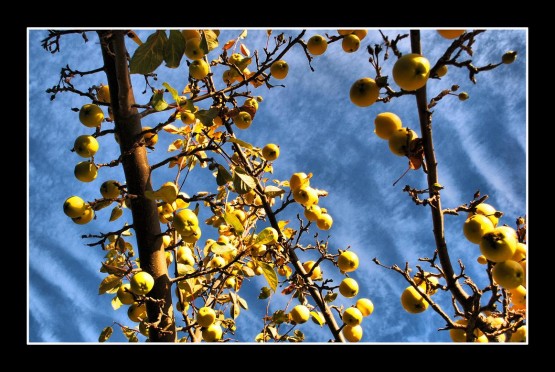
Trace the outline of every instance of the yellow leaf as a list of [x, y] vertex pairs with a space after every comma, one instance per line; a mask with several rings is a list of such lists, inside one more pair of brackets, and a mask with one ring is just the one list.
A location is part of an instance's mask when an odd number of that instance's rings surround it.
[[181, 148], [183, 145], [183, 140], [179, 139], [178, 139], [173, 142], [173, 143], [169, 145], [168, 150], [168, 152], [174, 151]]
[[109, 275], [103, 279], [99, 287], [99, 294], [103, 294], [115, 288], [117, 289], [121, 285], [122, 279], [121, 277], [116, 275], [111, 274]]
[[291, 228], [286, 228], [282, 230], [282, 234], [288, 239], [290, 239], [296, 232], [297, 231]]
[[251, 55], [250, 54], [250, 52], [248, 48], [242, 43], [241, 43], [240, 47], [241, 53], [245, 56]]
[[291, 221], [289, 220], [281, 220], [278, 222], [278, 226], [280, 230], [284, 230], [282, 229]]
[[109, 221], [111, 222], [116, 220], [122, 216], [123, 212], [122, 208], [118, 206], [117, 206], [113, 208]]
[[119, 299], [116, 294], [116, 296], [111, 300], [111, 304], [114, 310], [115, 310], [119, 309], [122, 305], [121, 301]]
[[261, 261], [256, 261], [255, 259], [255, 263], [261, 267], [263, 272], [263, 275], [266, 279], [271, 289], [275, 292], [277, 287], [278, 281], [277, 275], [272, 265], [268, 263]]
[[169, 124], [165, 126], [164, 125], [163, 130], [164, 130], [169, 133], [174, 134], [179, 133], [180, 131], [180, 129], [179, 129], [173, 125]]
[[246, 29], [239, 35], [239, 39], [243, 39], [247, 37], [247, 31]]

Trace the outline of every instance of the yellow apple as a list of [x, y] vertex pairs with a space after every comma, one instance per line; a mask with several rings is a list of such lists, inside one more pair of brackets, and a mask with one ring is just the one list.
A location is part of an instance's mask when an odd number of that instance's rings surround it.
[[[154, 146], [158, 141], [158, 134], [149, 132], [144, 134], [143, 137], [147, 146]], [[152, 129], [151, 127], [147, 126], [146, 126], [142, 128], [143, 133], [144, 131]]]
[[448, 71], [448, 66], [446, 65], [441, 65], [436, 71], [436, 73], [438, 77], [442, 77], [446, 75]]
[[194, 124], [196, 121], [196, 117], [194, 113], [193, 113], [189, 110], [184, 110], [180, 112], [180, 116], [181, 120], [184, 124]]
[[355, 279], [351, 278], [346, 278], [344, 279], [343, 279], [339, 286], [339, 290], [340, 294], [347, 298], [351, 298], [356, 296], [358, 294], [359, 290], [359, 286]]
[[296, 305], [291, 311], [289, 314], [289, 318], [297, 324], [301, 324], [306, 322], [309, 320], [310, 316], [310, 312], [308, 308], [306, 306], [302, 305]]
[[280, 276], [283, 276], [287, 278], [292, 274], [292, 269], [288, 266], [286, 265], [279, 267], [277, 271]]
[[71, 218], [75, 218], [81, 216], [86, 211], [88, 204], [81, 198], [77, 196], [71, 196], [65, 200], [63, 206], [63, 210], [66, 215]]
[[419, 137], [416, 132], [408, 128], [401, 128], [394, 132], [389, 139], [388, 143], [390, 151], [394, 154], [398, 156], [407, 156], [410, 146], [411, 141]]
[[308, 186], [304, 186], [293, 191], [293, 196], [295, 201], [304, 206], [307, 207], [314, 204], [318, 204], [318, 195], [316, 191], [312, 187]]
[[199, 226], [196, 226], [191, 234], [188, 234], [188, 230], [185, 230], [186, 235], [183, 235], [180, 233], [182, 240], [187, 243], [196, 243], [200, 238], [202, 234], [202, 231]]
[[364, 317], [366, 317], [372, 314], [374, 310], [374, 306], [371, 300], [367, 298], [361, 298], [359, 299], [358, 299], [355, 306], [361, 312]]
[[342, 36], [351, 34], [355, 31], [353, 30], [337, 30], [339, 35], [343, 35]]
[[245, 111], [240, 111], [239, 114], [233, 117], [233, 120], [236, 126], [240, 129], [247, 129], [252, 123], [252, 118], [250, 114], [249, 113]]
[[96, 165], [92, 162], [88, 161], [84, 161], [77, 164], [74, 169], [74, 174], [77, 179], [82, 182], [91, 182], [96, 178], [98, 173], [98, 169]]
[[353, 32], [351, 32], [359, 38], [359, 40], [363, 40], [367, 35], [368, 31], [365, 29], [356, 29], [358, 30], [353, 30]]
[[196, 39], [196, 38], [200, 39], [201, 37], [201, 35], [199, 31], [198, 30], [186, 29], [181, 31], [184, 38], [187, 42], [190, 39]]
[[225, 266], [226, 264], [226, 262], [224, 258], [220, 256], [216, 256], [212, 258], [209, 263], [208, 266], [212, 268], [220, 268]]
[[173, 223], [174, 227], [181, 236], [189, 236], [195, 233], [199, 223], [197, 215], [193, 211], [189, 209], [182, 209], [174, 216]]
[[212, 308], [208, 307], [204, 306], [206, 307], [202, 307], [198, 310], [197, 317], [197, 323], [202, 327], [207, 327], [211, 325], [215, 322], [216, 318], [216, 313]]
[[[449, 332], [451, 338], [453, 342], [467, 342], [466, 337], [467, 339], [467, 334], [465, 329], [456, 328], [452, 328]], [[473, 342], [488, 342], [487, 337], [478, 329], [474, 329], [474, 336], [476, 337]], [[468, 322], [467, 319], [458, 319], [455, 323], [467, 326]]]
[[88, 135], [82, 135], [77, 137], [74, 143], [74, 147], [73, 148], [78, 155], [82, 157], [87, 158], [91, 157], [95, 155], [99, 148], [99, 144], [95, 137]]
[[[259, 106], [259, 102], [258, 99], [254, 98], [249, 98], [247, 99], [246, 99], [243, 105], [245, 106], [254, 108], [255, 112], [257, 111]], [[261, 95], [260, 97], [259, 95], [258, 98], [262, 99]]]
[[193, 60], [199, 60], [203, 58], [204, 56], [204, 52], [200, 47], [201, 39], [199, 38], [191, 38], [186, 41], [185, 55], [190, 59]]
[[[310, 278], [313, 280], [321, 280], [322, 278], [322, 274], [320, 266], [317, 266], [312, 272]], [[316, 262], [314, 261], [308, 261], [302, 264], [304, 270], [308, 273], [312, 269]]]
[[453, 39], [457, 38], [465, 32], [465, 30], [445, 29], [438, 29], [437, 32], [443, 37], [447, 39]]
[[342, 48], [345, 52], [350, 53], [356, 52], [359, 49], [360, 45], [360, 41], [359, 37], [354, 34], [350, 34], [346, 36], [345, 36], [342, 41]]
[[325, 231], [331, 229], [331, 228], [333, 224], [333, 218], [327, 213], [321, 213], [316, 222], [318, 228]]
[[357, 342], [361, 340], [363, 335], [363, 329], [361, 325], [357, 325], [353, 326], [346, 325], [342, 330], [342, 333], [346, 340], [350, 342]]
[[195, 79], [200, 80], [204, 79], [208, 74], [210, 70], [208, 63], [203, 60], [205, 59], [197, 59], [199, 60], [194, 60], [189, 66], [189, 75]]
[[152, 289], [154, 285], [154, 280], [152, 276], [148, 272], [144, 271], [140, 271], [133, 276], [130, 281], [130, 288], [132, 292], [138, 295], [145, 295], [149, 293]]
[[407, 91], [413, 91], [425, 86], [429, 76], [430, 68], [430, 63], [424, 56], [414, 53], [404, 55], [395, 62], [392, 72], [394, 80], [401, 88]]
[[402, 122], [400, 118], [396, 114], [389, 112], [384, 112], [377, 115], [374, 121], [375, 127], [374, 133], [379, 137], [386, 140], [389, 140], [395, 132], [402, 128]]
[[526, 286], [526, 281], [527, 283], [526, 276], [527, 269], [526, 266], [526, 259], [523, 260], [519, 262], [523, 270], [523, 282], [522, 284], [525, 288]]
[[110, 180], [103, 182], [100, 188], [100, 192], [103, 197], [103, 198], [110, 199], [114, 199], [120, 196], [119, 182], [118, 182], [114, 180]]
[[489, 204], [485, 203], [480, 203], [476, 208], [476, 212], [469, 212], [468, 216], [470, 217], [471, 216], [475, 214], [480, 214], [485, 216], [489, 218], [495, 228], [498, 224], [498, 217], [495, 216], [496, 212], [497, 212], [495, 208]]
[[427, 294], [432, 295], [436, 293], [439, 285], [439, 281], [437, 277], [428, 272], [424, 272], [424, 276], [426, 279], [424, 281], [420, 273], [417, 273], [413, 278], [415, 282], [419, 287], [421, 289]]
[[135, 301], [133, 294], [130, 289], [130, 284], [126, 283], [120, 286], [117, 291], [117, 296], [121, 303], [126, 305], [130, 305], [134, 303]]
[[475, 244], [480, 244], [483, 235], [493, 230], [494, 228], [493, 224], [489, 218], [485, 216], [480, 214], [475, 214], [477, 215], [470, 216], [465, 222], [463, 226], [463, 232], [466, 238], [471, 242]]
[[477, 259], [477, 261], [479, 264], [486, 265], [488, 261], [486, 257], [482, 255], [480, 255]]
[[273, 63], [270, 68], [271, 75], [275, 78], [279, 80], [283, 79], [287, 76], [289, 68], [289, 67], [286, 61], [282, 60], [278, 60]]
[[275, 144], [268, 144], [262, 148], [262, 156], [268, 161], [273, 161], [277, 159], [279, 157], [280, 153], [280, 147]]
[[517, 241], [515, 232], [514, 236], [510, 230], [505, 229], [502, 227], [498, 227], [483, 235], [480, 244], [480, 252], [489, 260], [495, 262], [502, 262], [510, 259], [516, 250], [516, 245]]
[[355, 326], [360, 325], [363, 319], [363, 316], [361, 312], [358, 308], [354, 307], [350, 307], [346, 309], [342, 315], [342, 319], [345, 324], [349, 326]]
[[136, 301], [135, 303], [131, 304], [129, 308], [128, 309], [128, 318], [134, 322], [140, 322], [146, 319], [147, 317], [146, 306], [143, 302], [140, 306]]
[[519, 262], [526, 259], [526, 244], [519, 242], [517, 242], [516, 249], [514, 254], [511, 259], [514, 261]]
[[404, 309], [408, 312], [414, 314], [420, 313], [424, 311], [428, 308], [429, 304], [417, 291], [414, 287], [408, 286], [403, 292], [401, 296], [401, 303]]
[[519, 263], [512, 260], [509, 260], [497, 263], [496, 263], [492, 270], [492, 277], [498, 284], [507, 289], [512, 289], [517, 287], [523, 284], [524, 278], [525, 275], [521, 265]]
[[300, 172], [298, 173], [294, 173], [291, 177], [289, 181], [289, 185], [291, 190], [294, 191], [304, 186], [309, 186], [310, 184], [310, 177], [309, 177], [304, 173]]
[[220, 325], [215, 323], [211, 325], [206, 328], [203, 328], [201, 332], [202, 337], [205, 342], [214, 342], [218, 341], [222, 338], [223, 332], [223, 331]]
[[526, 325], [522, 325], [513, 333], [512, 334], [509, 340], [509, 342], [526, 342], [527, 336], [527, 327]]
[[321, 209], [318, 205], [312, 204], [314, 205], [309, 206], [304, 209], [304, 214], [307, 219], [312, 222], [313, 222], [317, 221], [321, 214]]
[[321, 55], [327, 50], [328, 44], [327, 40], [322, 36], [318, 34], [313, 36], [308, 40], [307, 44], [307, 48], [309, 52], [313, 55]]
[[376, 102], [379, 96], [379, 88], [374, 80], [370, 78], [361, 78], [352, 85], [350, 89], [350, 98], [351, 102], [360, 107], [367, 107], [371, 105]]
[[86, 208], [82, 215], [78, 216], [79, 217], [72, 218], [73, 222], [81, 225], [89, 223], [94, 217], [95, 214], [93, 209], [92, 208], [88, 203], [86, 207]]
[[508, 290], [511, 295], [511, 299], [512, 307], [517, 310], [527, 309], [526, 308], [526, 299], [527, 289], [523, 286], [521, 285], [513, 289]]
[[79, 114], [79, 121], [87, 127], [94, 128], [100, 126], [104, 119], [104, 115], [102, 109], [98, 105], [92, 104], [86, 104], [81, 107]]
[[108, 85], [102, 85], [98, 88], [97, 93], [97, 97], [98, 101], [106, 103], [111, 103], [110, 90]]
[[359, 264], [359, 259], [355, 252], [349, 251], [344, 251], [338, 256], [337, 263], [340, 270], [345, 273], [352, 272], [358, 268]]

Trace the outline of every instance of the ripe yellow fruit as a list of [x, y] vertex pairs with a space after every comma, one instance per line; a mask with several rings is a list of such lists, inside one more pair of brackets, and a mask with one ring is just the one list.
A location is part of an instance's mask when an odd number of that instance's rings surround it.
[[507, 260], [507, 261], [496, 263], [492, 270], [492, 276], [495, 281], [500, 285], [506, 289], [512, 289], [517, 287], [523, 284], [524, 279], [525, 275], [522, 267], [519, 263], [512, 260]]
[[[466, 342], [467, 334], [465, 329], [453, 328], [449, 332], [451, 338], [453, 342]], [[480, 329], [475, 329], [474, 334], [476, 337], [473, 342], [488, 342], [487, 338]], [[463, 325], [467, 325], [468, 323], [467, 319], [458, 319], [455, 323]]]
[[279, 235], [276, 229], [272, 227], [267, 227], [263, 229], [260, 234], [261, 235], [263, 234], [268, 236], [272, 239], [268, 241], [267, 244], [276, 244], [278, 241]]
[[402, 122], [400, 118], [395, 114], [391, 112], [384, 112], [377, 115], [374, 121], [375, 126], [374, 133], [379, 137], [386, 140], [389, 140], [393, 134], [397, 131], [402, 128]]
[[521, 285], [513, 289], [509, 289], [508, 292], [509, 291], [511, 295], [511, 299], [512, 307], [517, 310], [526, 309], [526, 299], [527, 289], [523, 286]]
[[374, 310], [374, 306], [371, 300], [367, 298], [361, 298], [359, 299], [358, 299], [355, 306], [361, 312], [364, 317], [366, 317], [372, 314]]
[[148, 272], [144, 271], [140, 271], [133, 276], [130, 281], [130, 288], [132, 292], [138, 295], [145, 295], [149, 293], [152, 289], [154, 285], [154, 280], [152, 276]]
[[342, 331], [343, 335], [347, 341], [352, 342], [357, 342], [361, 340], [363, 335], [363, 330], [362, 326], [358, 325], [352, 326], [346, 325], [343, 329]]
[[202, 327], [207, 327], [211, 325], [215, 322], [216, 318], [216, 313], [212, 308], [208, 307], [204, 306], [206, 307], [202, 307], [198, 310], [197, 317], [197, 323]]
[[295, 201], [302, 205], [306, 207], [318, 203], [318, 194], [314, 189], [309, 186], [304, 186], [300, 188], [293, 191], [293, 196]]
[[88, 135], [82, 135], [77, 137], [74, 143], [74, 147], [73, 148], [78, 155], [82, 157], [87, 158], [91, 157], [95, 155], [99, 148], [99, 144], [95, 137]]
[[201, 35], [199, 31], [197, 30], [186, 29], [181, 31], [183, 36], [186, 41], [190, 39], [201, 38]]
[[[144, 134], [143, 137], [147, 146], [154, 146], [158, 141], [158, 134], [149, 132]], [[146, 126], [142, 128], [143, 133], [144, 131], [152, 129], [151, 127], [147, 126]]]
[[189, 236], [195, 234], [197, 228], [199, 224], [198, 218], [192, 210], [188, 209], [182, 209], [175, 215], [173, 219], [173, 223], [174, 227], [181, 236]]
[[359, 264], [359, 259], [355, 252], [349, 251], [344, 251], [338, 256], [337, 263], [340, 270], [345, 273], [353, 272], [358, 268]]
[[379, 96], [379, 88], [374, 80], [370, 78], [361, 78], [352, 85], [350, 89], [350, 100], [356, 105], [360, 107], [367, 107], [371, 105], [376, 102]]
[[339, 35], [348, 35], [353, 33], [355, 31], [353, 30], [337, 30]]
[[310, 180], [308, 176], [304, 173], [300, 172], [298, 173], [294, 173], [291, 177], [289, 181], [289, 185], [291, 190], [294, 191], [304, 186], [309, 186], [310, 184]]
[[289, 266], [285, 265], [281, 267], [280, 266], [277, 271], [280, 276], [283, 276], [287, 278], [292, 274], [292, 270]]
[[[318, 280], [322, 279], [322, 274], [320, 266], [317, 266], [312, 272], [310, 278], [313, 280]], [[304, 270], [308, 273], [312, 269], [316, 262], [314, 261], [308, 261], [302, 264]]]
[[193, 113], [189, 110], [184, 110], [179, 113], [181, 121], [185, 124], [194, 124], [196, 121], [196, 117], [194, 113]]
[[342, 315], [342, 319], [345, 324], [349, 326], [355, 326], [360, 325], [363, 319], [363, 316], [361, 312], [358, 308], [354, 307], [350, 307], [346, 309]]
[[310, 53], [314, 55], [321, 55], [327, 50], [328, 44], [327, 40], [322, 36], [320, 35], [314, 35], [308, 40], [307, 44], [307, 48]]
[[428, 80], [430, 69], [430, 63], [424, 56], [414, 53], [404, 55], [395, 62], [392, 72], [394, 80], [399, 87], [407, 91], [414, 91], [424, 86]]
[[360, 45], [360, 40], [358, 36], [354, 34], [350, 34], [346, 36], [345, 36], [342, 41], [342, 48], [345, 52], [350, 53], [356, 52], [359, 49]]
[[446, 75], [448, 71], [448, 66], [446, 65], [441, 65], [436, 71], [436, 73], [438, 77], [442, 77]]
[[511, 259], [514, 261], [519, 262], [526, 259], [526, 244], [519, 242], [518, 242], [516, 246], [516, 250]]
[[416, 132], [408, 128], [401, 128], [393, 133], [389, 139], [389, 148], [392, 153], [398, 156], [407, 156], [410, 146], [411, 141], [419, 137]]
[[101, 125], [101, 124], [104, 119], [104, 114], [102, 110], [98, 105], [92, 104], [86, 104], [81, 107], [79, 114], [79, 118], [80, 122], [86, 126], [86, 127], [95, 128]]
[[77, 196], [71, 196], [65, 200], [63, 206], [63, 210], [66, 215], [71, 218], [75, 218], [81, 216], [86, 210], [88, 204], [81, 198]]
[[167, 251], [165, 252], [166, 266], [169, 267], [170, 265], [173, 261], [173, 255], [171, 251]]
[[494, 207], [489, 204], [485, 203], [480, 203], [476, 208], [476, 213], [472, 212], [469, 213], [469, 217], [475, 214], [480, 214], [485, 216], [489, 218], [495, 228], [498, 224], [498, 217], [495, 216], [496, 210]]
[[262, 156], [268, 161], [273, 161], [277, 159], [279, 157], [280, 153], [280, 147], [275, 144], [268, 144], [262, 148]]
[[74, 169], [74, 174], [77, 179], [82, 182], [90, 182], [97, 178], [98, 170], [97, 166], [93, 163], [89, 161], [84, 161], [77, 164]]
[[344, 279], [343, 279], [339, 286], [339, 290], [340, 294], [347, 298], [351, 298], [356, 296], [358, 294], [359, 290], [359, 286], [355, 279], [351, 278], [346, 278]]
[[214, 268], [220, 268], [226, 265], [226, 262], [224, 258], [220, 256], [215, 256], [215, 257], [211, 259], [208, 265], [209, 267]]
[[485, 216], [478, 214], [469, 217], [465, 222], [463, 226], [463, 232], [466, 238], [471, 242], [475, 244], [479, 244], [484, 234], [488, 233], [494, 229], [493, 223]]
[[351, 32], [359, 38], [359, 40], [363, 40], [367, 35], [368, 31], [365, 29], [356, 29], [358, 30], [353, 30], [353, 32]]
[[308, 321], [310, 317], [310, 313], [309, 309], [305, 306], [303, 305], [296, 305], [291, 311], [289, 314], [290, 319], [296, 323], [296, 324], [300, 324], [304, 323]]
[[[259, 104], [258, 100], [255, 98], [249, 98], [247, 99], [246, 99], [243, 105], [244, 106], [250, 107], [254, 108], [255, 112], [258, 110]], [[259, 96], [260, 100], [262, 97]]]
[[206, 328], [203, 328], [201, 332], [203, 340], [206, 342], [214, 342], [218, 341], [222, 338], [223, 332], [222, 327], [218, 324], [213, 324]]
[[516, 242], [517, 244], [516, 233], [511, 227], [498, 227], [483, 235], [480, 244], [480, 252], [489, 260], [495, 262], [502, 262], [510, 259], [516, 250]]
[[424, 276], [426, 279], [424, 281], [420, 273], [417, 273], [413, 278], [416, 284], [427, 294], [432, 295], [436, 293], [438, 289], [439, 282], [437, 277], [428, 272], [424, 272]]
[[81, 225], [89, 223], [94, 217], [94, 211], [91, 206], [88, 203], [85, 210], [82, 215], [78, 216], [79, 217], [72, 218], [73, 222]]
[[321, 213], [316, 222], [318, 228], [325, 231], [331, 229], [331, 228], [333, 224], [333, 218], [327, 213]]
[[512, 334], [509, 340], [509, 342], [526, 342], [527, 336], [527, 327], [526, 325], [522, 325]]
[[122, 304], [129, 305], [133, 304], [135, 302], [135, 298], [130, 290], [130, 284], [126, 283], [124, 284], [123, 284], [118, 288], [117, 295], [118, 298]]
[[135, 303], [131, 304], [129, 308], [128, 309], [128, 318], [134, 322], [140, 322], [146, 319], [147, 317], [146, 306], [143, 302], [140, 306], [136, 301]]
[[114, 199], [120, 196], [119, 182], [118, 182], [114, 180], [110, 180], [103, 182], [100, 188], [100, 192], [103, 197], [103, 198], [110, 199]]
[[196, 226], [191, 234], [185, 233], [188, 235], [184, 235], [180, 234], [184, 242], [191, 243], [196, 243], [200, 238], [202, 234], [202, 231], [199, 226]]
[[321, 214], [321, 208], [317, 205], [314, 204], [304, 209], [304, 214], [307, 219], [312, 222], [313, 222], [317, 221]]
[[477, 261], [479, 264], [486, 265], [488, 261], [486, 257], [482, 255], [480, 255], [477, 259]]
[[201, 39], [199, 38], [191, 38], [186, 41], [185, 53], [184, 53], [187, 57], [188, 58], [192, 60], [199, 60], [203, 58], [205, 54], [204, 55], [204, 51], [200, 48]]
[[247, 129], [252, 123], [252, 118], [250, 114], [249, 113], [245, 111], [241, 111], [239, 114], [233, 117], [233, 120], [236, 126], [240, 129]]
[[208, 63], [203, 60], [205, 59], [197, 59], [199, 60], [194, 60], [189, 66], [189, 75], [195, 79], [200, 80], [204, 79], [208, 74], [210, 70]]
[[110, 92], [109, 86], [107, 85], [103, 85], [99, 87], [97, 91], [97, 97], [98, 101], [107, 103], [111, 103]]
[[408, 312], [414, 314], [420, 313], [424, 311], [428, 308], [429, 304], [417, 291], [414, 287], [408, 286], [403, 292], [401, 296], [401, 303], [404, 309]]
[[465, 32], [465, 30], [444, 29], [443, 29], [438, 29], [437, 32], [443, 37], [447, 39], [453, 39], [457, 38]]
[[286, 61], [282, 60], [278, 60], [273, 63], [270, 68], [271, 75], [275, 78], [279, 80], [283, 79], [287, 76], [289, 68], [289, 67]]

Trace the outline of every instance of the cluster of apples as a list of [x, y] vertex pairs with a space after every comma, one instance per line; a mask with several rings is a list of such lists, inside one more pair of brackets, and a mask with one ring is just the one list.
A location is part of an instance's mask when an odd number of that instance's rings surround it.
[[222, 338], [223, 332], [222, 328], [219, 321], [217, 321], [217, 315], [214, 309], [205, 306], [200, 308], [197, 313], [196, 319], [198, 325], [202, 327], [201, 330], [201, 334], [204, 341], [209, 342], [213, 342], [218, 341]]
[[262, 97], [258, 96], [255, 98], [248, 98], [244, 101], [243, 106], [242, 105], [238, 114], [232, 117], [232, 119], [237, 128], [244, 130], [250, 127], [252, 123], [253, 118], [257, 111], [259, 107], [259, 102], [262, 102]]
[[527, 249], [526, 244], [519, 242], [517, 232], [510, 226], [498, 226], [499, 219], [502, 214], [489, 204], [481, 203], [476, 207], [475, 212], [470, 212], [463, 226], [463, 233], [470, 242], [479, 245], [481, 254], [478, 258], [478, 263], [485, 264], [489, 261], [493, 263], [492, 275], [495, 282], [506, 289], [511, 293], [511, 300], [513, 309], [526, 309], [526, 259]]
[[[64, 213], [73, 220], [76, 224], [84, 224], [88, 223], [93, 219], [95, 214], [93, 207], [78, 196], [71, 196], [64, 201], [63, 208]], [[100, 188], [100, 193], [105, 200], [104, 201], [103, 207], [108, 205], [115, 199], [121, 195], [120, 186], [119, 182], [112, 180], [108, 180], [103, 183]]]
[[312, 174], [307, 175], [307, 174], [300, 172], [292, 175], [289, 181], [289, 186], [293, 194], [293, 199], [304, 207], [304, 214], [307, 219], [312, 222], [316, 222], [317, 227], [322, 230], [328, 230], [332, 227], [333, 219], [328, 213], [326, 208], [318, 207], [319, 197], [318, 191], [310, 186], [310, 180]]
[[[429, 306], [429, 302], [420, 294], [416, 288], [410, 285], [402, 292], [401, 299], [401, 304], [405, 311], [412, 314], [416, 314], [421, 313], [427, 310]], [[439, 287], [439, 283], [438, 276], [428, 272], [423, 272], [423, 274], [419, 272], [413, 278], [416, 284], [420, 290], [430, 296], [435, 294]]]
[[380, 138], [388, 141], [390, 151], [397, 156], [407, 156], [411, 149], [411, 143], [418, 138], [419, 138], [417, 133], [409, 128], [403, 127], [401, 119], [395, 114], [391, 112], [384, 112], [377, 115], [374, 121], [375, 128], [374, 133]]
[[[80, 162], [75, 166], [74, 173], [75, 177], [80, 181], [85, 182], [90, 182], [96, 179], [99, 170], [92, 159], [99, 149], [99, 144], [95, 137], [88, 135], [81, 135], [76, 138], [73, 148], [76, 154], [84, 158], [92, 158], [88, 160]], [[79, 111], [79, 119], [82, 124], [90, 128], [95, 128], [99, 127], [104, 119], [104, 115], [103, 111], [98, 105], [92, 104], [84, 104]]]
[[144, 298], [152, 289], [154, 285], [154, 279], [147, 271], [139, 271], [134, 274], [129, 281], [129, 283], [124, 283], [117, 289], [116, 296], [121, 303], [125, 305], [130, 305], [127, 310], [127, 314], [130, 320], [137, 323], [141, 323], [139, 329], [143, 335], [148, 336], [148, 327], [145, 321], [147, 318], [146, 307]]

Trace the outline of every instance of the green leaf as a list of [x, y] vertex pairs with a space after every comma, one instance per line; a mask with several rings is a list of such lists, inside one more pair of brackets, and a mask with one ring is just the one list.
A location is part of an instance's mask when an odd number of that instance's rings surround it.
[[170, 68], [177, 68], [185, 51], [185, 47], [186, 43], [184, 38], [182, 34], [179, 30], [170, 30], [170, 35], [168, 41], [165, 45], [164, 52], [164, 59], [166, 62], [166, 66]]
[[229, 225], [233, 227], [238, 235], [242, 235], [244, 231], [243, 225], [241, 223], [239, 219], [235, 215], [231, 213], [225, 212], [223, 217], [224, 217], [225, 222]]
[[101, 272], [105, 272], [109, 274], [114, 274], [120, 276], [120, 277], [126, 274], [127, 272], [128, 271], [124, 269], [116, 266], [108, 265], [104, 263], [102, 263], [102, 265]]
[[195, 117], [200, 120], [203, 125], [207, 127], [209, 127], [213, 125], [213, 119], [217, 117], [219, 113], [220, 109], [213, 107], [212, 107], [208, 110], [199, 110], [199, 111], [195, 113]]
[[112, 202], [111, 200], [99, 200], [98, 202], [94, 204], [93, 209], [94, 211], [98, 211], [105, 208], [109, 206]]
[[228, 141], [234, 143], [235, 143], [245, 148], [249, 149], [253, 149], [254, 147], [253, 145], [237, 138], [236, 138], [230, 137], [232, 138], [228, 138]]
[[122, 332], [126, 338], [130, 341], [131, 341], [131, 338], [137, 333], [132, 329], [127, 327], [123, 327], [121, 328]]
[[206, 54], [218, 47], [219, 43], [218, 40], [218, 36], [214, 31], [210, 30], [203, 30], [201, 34], [201, 40], [200, 47], [204, 52]]
[[[272, 321], [277, 324], [280, 324], [288, 321], [288, 314], [286, 314], [284, 310], [277, 310], [272, 316]], [[274, 335], [271, 335], [275, 338], [277, 335], [277, 332], [275, 337]], [[270, 331], [270, 329], [271, 327], [266, 328]]]
[[320, 312], [312, 311], [310, 312], [312, 321], [322, 327], [325, 322], [325, 321], [322, 314]]
[[273, 228], [272, 227], [268, 227], [264, 229], [257, 235], [257, 238], [255, 242], [255, 244], [273, 244], [275, 243], [278, 236], [278, 235], [277, 231]]
[[258, 297], [258, 299], [262, 299], [263, 300], [269, 298], [271, 294], [271, 289], [268, 287], [263, 287], [262, 289], [261, 287], [261, 291]]
[[111, 222], [116, 220], [122, 216], [123, 212], [122, 208], [118, 206], [117, 206], [113, 208], [109, 221]]
[[324, 298], [325, 302], [332, 302], [336, 299], [338, 294], [333, 292], [328, 292]]
[[115, 288], [119, 288], [119, 285], [120, 287], [122, 281], [121, 277], [116, 275], [111, 274], [109, 275], [103, 279], [99, 287], [99, 295], [103, 294]]
[[163, 90], [156, 90], [153, 95], [150, 101], [151, 105], [153, 106], [156, 111], [161, 111], [165, 110], [168, 106], [168, 104], [164, 99], [163, 94]]
[[131, 59], [129, 67], [130, 69], [130, 73], [147, 74], [152, 72], [163, 62], [165, 46], [168, 40], [165, 31], [161, 30], [158, 30], [148, 37], [147, 41], [138, 47]]
[[180, 101], [180, 97], [178, 91], [169, 84], [170, 83], [164, 82], [162, 85], [169, 91], [176, 103], [179, 103]]
[[266, 279], [271, 289], [275, 292], [277, 288], [278, 282], [277, 274], [276, 273], [272, 265], [262, 261], [254, 261], [261, 267], [263, 271], [263, 275]]
[[112, 335], [113, 331], [112, 327], [108, 326], [104, 328], [100, 334], [98, 340], [98, 342], [102, 342], [100, 343], [107, 341], [110, 337]]
[[226, 170], [224, 166], [220, 165], [218, 165], [217, 170], [217, 174], [216, 178], [217, 184], [218, 186], [222, 186], [229, 182], [233, 180], [233, 178], [231, 174]]
[[248, 310], [248, 303], [242, 298], [238, 295], [236, 295], [237, 297], [238, 302], [241, 307], [246, 310]]
[[240, 312], [240, 307], [238, 303], [237, 295], [234, 292], [230, 291], [229, 293], [231, 297], [232, 301], [232, 304], [230, 308], [230, 315], [231, 315], [233, 319], [235, 319], [239, 316]]
[[119, 299], [116, 294], [116, 296], [111, 300], [111, 304], [114, 310], [115, 310], [119, 309], [122, 305], [121, 301]]
[[256, 187], [256, 181], [241, 168], [236, 166], [233, 177], [233, 184], [235, 191], [239, 194], [244, 194]]

